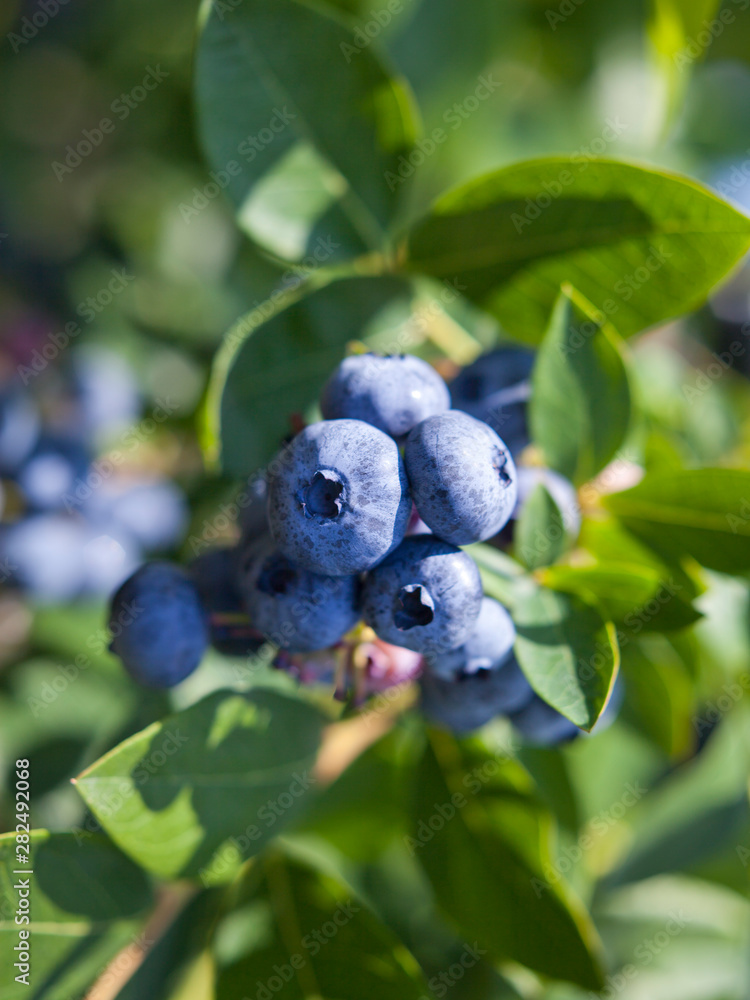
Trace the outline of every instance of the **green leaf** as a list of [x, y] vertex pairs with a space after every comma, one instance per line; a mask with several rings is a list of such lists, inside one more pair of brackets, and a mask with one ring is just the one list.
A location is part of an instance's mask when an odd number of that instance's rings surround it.
[[[704, 48], [699, 39], [721, 5], [720, 0], [651, 0], [652, 14], [647, 27], [657, 69], [661, 72], [666, 91], [665, 109], [667, 122], [677, 112], [686, 89], [690, 68], [702, 56]], [[710, 44], [714, 36], [709, 32]]]
[[366, 278], [339, 279], [302, 297], [293, 291], [278, 299], [271, 317], [262, 309], [255, 309], [230, 330], [215, 361], [206, 406], [207, 431], [205, 436], [210, 458], [217, 459], [219, 450], [223, 470], [234, 476], [245, 476], [271, 459], [290, 430], [290, 417], [314, 404], [329, 374], [342, 357], [348, 341], [362, 338], [368, 325], [394, 300], [410, 301], [410, 286], [399, 278]]
[[477, 564], [481, 575], [484, 592], [502, 603], [505, 607], [512, 609], [516, 598], [516, 594], [519, 584], [523, 585], [525, 578], [524, 569], [519, 563], [505, 553], [489, 545], [478, 543], [467, 548], [468, 552]]
[[633, 489], [603, 497], [604, 505], [619, 517], [627, 528], [659, 553], [663, 552], [674, 558], [689, 556], [706, 567], [728, 573], [740, 573], [750, 569], [750, 471], [736, 469], [707, 469], [672, 471], [662, 475], [649, 475]]
[[244, 858], [258, 852], [270, 838], [277, 835], [303, 808], [315, 781], [309, 774], [319, 743], [324, 717], [308, 703], [270, 690], [256, 689], [249, 693], [217, 692], [197, 704], [146, 729], [122, 743], [80, 775], [75, 784], [86, 803], [115, 842], [145, 869], [165, 878], [201, 875], [205, 885], [231, 878]]
[[750, 220], [694, 181], [674, 174], [625, 163], [575, 154], [525, 162], [488, 174], [442, 196], [427, 217], [417, 223], [408, 238], [408, 267], [454, 281], [466, 296], [493, 312], [513, 337], [532, 343], [540, 343], [561, 285], [569, 281], [626, 337], [654, 324], [696, 308], [750, 248]]
[[409, 844], [432, 883], [439, 907], [468, 942], [477, 941], [496, 960], [513, 959], [544, 975], [573, 982], [591, 990], [601, 988], [597, 935], [587, 915], [559, 877], [547, 878], [553, 867], [552, 828], [549, 815], [533, 796], [530, 779], [515, 761], [494, 759], [468, 742], [461, 745], [445, 734], [434, 733], [415, 777], [413, 830]]
[[302, 1000], [329, 997], [339, 1000], [419, 1000], [428, 996], [427, 986], [412, 955], [345, 885], [337, 879], [274, 853], [250, 871], [243, 893], [248, 901], [229, 915], [217, 934], [217, 949], [221, 960], [229, 946], [234, 954], [219, 973], [215, 1000], [240, 1000], [266, 983], [271, 987], [270, 976], [280, 977], [278, 988], [285, 1000]]
[[[29, 864], [18, 863], [16, 834], [0, 835], [0, 972], [3, 984], [2, 1000], [12, 1000], [33, 995], [50, 1000], [63, 1000], [84, 994], [101, 973], [110, 959], [136, 936], [141, 925], [139, 918], [153, 903], [151, 888], [143, 872], [103, 837], [88, 835], [79, 841], [71, 834], [38, 830], [31, 833], [31, 853]], [[20, 930], [29, 930], [31, 942], [30, 982], [34, 989], [14, 981], [20, 971], [13, 968]], [[31, 924], [15, 923], [20, 901], [19, 887], [26, 878], [30, 878]], [[17, 874], [28, 869], [32, 874]]]
[[619, 663], [619, 655], [614, 628], [610, 623], [605, 623], [598, 611], [579, 597], [556, 592], [539, 586], [529, 579], [518, 591], [513, 610], [513, 617], [517, 632], [516, 653], [520, 664], [530, 684], [541, 697], [582, 729], [590, 732], [605, 707], [613, 686]]
[[672, 649], [664, 648], [660, 640], [656, 650], [651, 649], [650, 644], [637, 641], [621, 644], [622, 663], [620, 668], [625, 682], [627, 697], [622, 709], [622, 718], [630, 727], [642, 733], [671, 759], [684, 759], [694, 750], [697, 735], [694, 724], [696, 710], [693, 683], [686, 668]]
[[645, 567], [609, 563], [587, 567], [557, 566], [548, 568], [541, 577], [544, 584], [556, 590], [577, 594], [601, 607], [608, 620], [635, 634], [643, 630], [668, 631], [687, 627], [704, 617], [679, 593], [684, 589], [676, 579], [665, 579], [656, 571]]
[[533, 570], [555, 562], [566, 548], [566, 535], [563, 516], [554, 500], [544, 485], [540, 483], [534, 489], [522, 507], [520, 516], [517, 520], [514, 536], [514, 551], [517, 557], [523, 561], [528, 568]]
[[325, 6], [294, 0], [244, 0], [235, 6], [206, 4], [207, 18], [198, 46], [196, 84], [199, 129], [218, 186], [224, 186], [239, 209], [241, 222], [256, 241], [283, 259], [300, 260], [313, 253], [313, 264], [384, 247], [399, 188], [398, 160], [410, 147], [416, 131], [411, 97], [404, 83], [383, 66], [371, 45], [361, 50], [351, 27]]
[[584, 305], [575, 291], [567, 286], [555, 305], [548, 331], [539, 350], [532, 375], [532, 392], [529, 416], [533, 441], [542, 449], [547, 464], [577, 484], [593, 478], [617, 452], [627, 433], [630, 420], [630, 393], [627, 374], [616, 334], [608, 323], [601, 324]]

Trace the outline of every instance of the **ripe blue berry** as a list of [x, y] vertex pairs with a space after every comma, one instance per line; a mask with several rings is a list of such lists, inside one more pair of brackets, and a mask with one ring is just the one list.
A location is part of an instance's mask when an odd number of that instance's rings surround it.
[[268, 511], [271, 534], [282, 552], [299, 566], [324, 575], [343, 576], [366, 571], [383, 559], [403, 539], [411, 511], [411, 501], [402, 461], [396, 443], [381, 431], [361, 421], [342, 419], [313, 424], [298, 434], [270, 466], [268, 480]]
[[145, 564], [122, 585], [112, 598], [109, 625], [113, 638], [109, 648], [119, 657], [130, 674], [142, 684], [157, 688], [171, 687], [182, 681], [198, 667], [208, 645], [209, 638], [206, 614], [194, 584], [181, 568], [168, 563], [154, 562]]
[[436, 653], [456, 648], [468, 639], [478, 616], [482, 598], [481, 580], [476, 565], [468, 555], [447, 542], [430, 535], [410, 536], [377, 567], [368, 574], [363, 590], [363, 617], [383, 641], [424, 653]]
[[520, 668], [513, 652], [516, 633], [512, 620], [505, 608], [492, 598], [484, 597], [476, 623], [468, 640], [457, 649], [427, 658], [427, 666], [432, 675], [441, 679], [454, 681], [461, 677], [473, 676], [483, 672], [490, 672], [493, 676], [491, 685], [485, 685], [485, 689], [492, 692], [492, 703], [496, 714], [518, 710], [532, 698], [533, 691]]
[[554, 746], [571, 741], [581, 734], [581, 730], [572, 722], [535, 694], [532, 699], [518, 711], [510, 714], [510, 718], [514, 727], [527, 742], [540, 746]]
[[430, 416], [447, 410], [450, 405], [450, 394], [440, 375], [428, 364], [419, 358], [409, 355], [378, 356], [374, 353], [345, 358], [329, 378], [321, 396], [321, 412], [326, 419], [351, 418], [365, 421], [397, 439], [402, 438], [418, 423]]
[[226, 547], [211, 550], [199, 556], [190, 564], [189, 572], [196, 585], [202, 602], [210, 617], [210, 627], [211, 645], [226, 656], [245, 656], [257, 651], [266, 642], [263, 634], [253, 627], [245, 609], [239, 586], [240, 553], [238, 549]]
[[531, 389], [530, 378], [535, 356], [534, 352], [523, 348], [501, 347], [479, 358], [461, 372], [451, 384], [450, 391], [453, 408], [463, 411], [489, 424], [503, 439], [514, 457], [528, 445], [530, 440], [527, 422], [527, 405]]
[[485, 540], [498, 533], [510, 517], [516, 502], [516, 473], [514, 464], [504, 443], [488, 425], [462, 412], [453, 410], [424, 421], [411, 431], [406, 441], [404, 459], [415, 505], [421, 517], [436, 535], [457, 546]]
[[507, 690], [503, 674], [505, 666], [498, 670], [482, 669], [473, 674], [461, 673], [449, 679], [436, 675], [427, 665], [420, 679], [420, 707], [425, 716], [433, 722], [457, 733], [469, 732], [485, 725], [498, 715], [507, 713]]
[[244, 554], [240, 571], [240, 588], [252, 624], [278, 646], [291, 652], [306, 652], [320, 650], [337, 643], [359, 620], [360, 583], [357, 576], [324, 576], [296, 566], [278, 550], [269, 538], [248, 547]]

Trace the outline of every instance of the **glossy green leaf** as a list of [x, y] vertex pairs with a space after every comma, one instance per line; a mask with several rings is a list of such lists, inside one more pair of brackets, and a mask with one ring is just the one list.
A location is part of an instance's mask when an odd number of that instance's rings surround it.
[[566, 548], [566, 535], [563, 516], [547, 489], [540, 483], [535, 488], [524, 504], [519, 517], [516, 522], [514, 537], [514, 551], [517, 557], [522, 560], [527, 567], [532, 570], [555, 562]]
[[533, 795], [531, 781], [516, 761], [495, 759], [469, 744], [459, 745], [448, 735], [434, 733], [414, 779], [414, 819], [409, 845], [431, 880], [439, 906], [466, 941], [477, 942], [497, 960], [513, 959], [545, 975], [574, 982], [587, 989], [599, 989], [602, 983], [595, 930], [580, 904], [572, 898], [556, 871], [552, 880], [552, 828], [549, 815]]
[[[0, 835], [0, 971], [3, 1000], [33, 996], [53, 1000], [61, 1000], [84, 995], [115, 954], [138, 935], [142, 917], [153, 902], [151, 887], [143, 872], [103, 837], [88, 835], [78, 839], [72, 834], [37, 830], [31, 836], [31, 853], [29, 864], [18, 863], [18, 849], [15, 834]], [[15, 968], [20, 930], [29, 930], [31, 944], [29, 986], [15, 980], [24, 970]], [[30, 880], [31, 923], [15, 923], [21, 901], [20, 892], [26, 879]]]
[[540, 343], [561, 285], [569, 281], [626, 337], [664, 320], [696, 308], [750, 248], [750, 220], [694, 181], [674, 174], [615, 161], [575, 154], [520, 163], [481, 177], [440, 197], [427, 217], [419, 221], [408, 236], [408, 267], [455, 282], [465, 295], [492, 311], [514, 338], [532, 343]]
[[317, 750], [324, 718], [310, 704], [271, 690], [256, 689], [248, 693], [217, 692], [184, 711], [156, 723], [122, 743], [80, 775], [75, 784], [86, 803], [115, 842], [145, 869], [166, 878], [201, 875], [206, 885], [233, 877], [241, 860], [258, 852], [268, 840], [279, 833], [303, 808], [315, 783], [309, 772]]
[[349, 888], [336, 878], [275, 853], [251, 870], [243, 889], [242, 902], [218, 929], [217, 948], [222, 966], [217, 980], [216, 1000], [241, 1000], [265, 987], [284, 1000], [310, 1000], [314, 997], [342, 1000], [419, 1000], [428, 994], [427, 986], [412, 955]]
[[631, 403], [627, 372], [614, 330], [606, 322], [602, 325], [584, 308], [576, 291], [567, 287], [555, 305], [549, 327], [538, 353], [532, 376], [532, 393], [529, 411], [532, 439], [542, 450], [547, 464], [577, 484], [593, 478], [612, 458], [624, 441], [630, 422]]
[[639, 539], [674, 558], [689, 556], [706, 567], [728, 573], [746, 572], [750, 567], [750, 471], [736, 469], [716, 468], [674, 471], [660, 475], [650, 475], [632, 489], [605, 497], [604, 502]]
[[314, 404], [330, 372], [344, 355], [346, 342], [363, 337], [366, 328], [384, 308], [398, 300], [406, 303], [412, 298], [409, 283], [395, 278], [353, 278], [335, 281], [304, 296], [293, 290], [278, 298], [270, 315], [261, 309], [255, 309], [230, 330], [215, 361], [206, 407], [208, 451], [213, 459], [220, 457], [223, 470], [232, 475], [245, 476], [271, 459], [290, 430], [290, 417]]
[[598, 611], [580, 598], [537, 586], [531, 579], [520, 586], [513, 608], [513, 617], [517, 632], [516, 652], [520, 665], [533, 688], [541, 697], [582, 729], [591, 730], [604, 708], [611, 692], [619, 663], [619, 655], [614, 628], [610, 623], [605, 623]]
[[489, 545], [480, 543], [470, 546], [467, 550], [478, 566], [482, 580], [484, 592], [502, 603], [506, 607], [512, 610], [515, 600], [518, 587], [523, 584], [525, 577], [523, 566], [505, 553]]
[[563, 566], [551, 567], [545, 571], [542, 578], [545, 585], [557, 590], [580, 595], [600, 606], [608, 619], [634, 635], [643, 630], [669, 631], [684, 628], [704, 617], [682, 595], [683, 587], [675, 578], [664, 579], [657, 571], [638, 566], [609, 564], [583, 567]]
[[213, 171], [214, 186], [224, 186], [239, 209], [241, 223], [257, 242], [284, 259], [299, 260], [313, 254], [313, 265], [384, 246], [400, 185], [398, 160], [410, 147], [416, 130], [411, 98], [403, 82], [384, 67], [372, 46], [361, 48], [351, 27], [329, 8], [300, 0], [243, 0], [238, 5], [205, 4], [206, 20], [198, 46], [196, 86], [200, 133]]

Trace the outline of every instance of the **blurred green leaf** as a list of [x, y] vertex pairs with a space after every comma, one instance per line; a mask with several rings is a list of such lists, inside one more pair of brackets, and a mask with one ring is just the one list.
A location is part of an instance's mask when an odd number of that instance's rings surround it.
[[122, 743], [76, 778], [76, 787], [99, 822], [121, 848], [147, 870], [166, 878], [202, 875], [206, 885], [232, 877], [243, 859], [257, 852], [301, 811], [315, 781], [308, 773], [315, 756], [324, 719], [309, 703], [269, 690], [256, 689], [249, 693], [217, 692], [192, 707], [151, 726]]
[[692, 751], [697, 738], [693, 725], [694, 705], [694, 686], [688, 673], [676, 658], [656, 653], [646, 644], [636, 642], [621, 643], [621, 670], [626, 686], [626, 699], [622, 711], [623, 719], [640, 732], [672, 759], [685, 757]]
[[515, 650], [520, 664], [530, 684], [543, 699], [585, 731], [591, 730], [605, 707], [615, 679], [619, 662], [619, 654], [613, 626], [603, 620], [598, 611], [580, 598], [544, 588], [529, 580], [519, 587], [512, 611], [517, 633]]
[[464, 294], [493, 312], [512, 336], [529, 343], [540, 343], [561, 284], [569, 282], [626, 337], [673, 316], [690, 311], [703, 302], [711, 288], [736, 265], [750, 246], [750, 221], [702, 186], [684, 177], [616, 161], [592, 158], [581, 153], [520, 163], [479, 178], [440, 197], [427, 217], [416, 224], [408, 238], [408, 267], [454, 282]]
[[[700, 40], [708, 24], [722, 5], [721, 0], [651, 0], [652, 11], [648, 27], [648, 33], [653, 49], [656, 65], [663, 77], [666, 93], [665, 108], [667, 123], [679, 109], [681, 101], [684, 96], [692, 65], [702, 56], [705, 46]], [[709, 45], [713, 40], [713, 34], [709, 32]]]
[[[114, 955], [136, 937], [141, 922], [135, 919], [151, 906], [153, 901], [150, 885], [144, 873], [104, 838], [88, 835], [79, 841], [71, 834], [37, 830], [31, 836], [31, 859], [28, 865], [18, 864], [16, 834], [3, 834], [0, 838], [0, 970], [3, 977], [3, 1000], [14, 1000], [31, 995], [49, 1000], [63, 1000], [86, 993]], [[14, 981], [20, 970], [12, 968], [19, 955], [12, 949], [19, 944], [19, 930], [29, 930], [31, 939], [30, 982], [34, 989]], [[18, 888], [25, 878], [30, 878], [31, 924], [16, 924], [15, 919], [20, 899]], [[29, 869], [33, 874], [16, 874], [20, 869]]]
[[513, 959], [544, 975], [573, 982], [592, 990], [602, 986], [596, 932], [580, 904], [575, 901], [559, 878], [547, 880], [551, 865], [551, 827], [549, 815], [532, 796], [530, 779], [515, 761], [494, 759], [467, 744], [460, 746], [448, 735], [434, 733], [414, 780], [415, 799], [411, 846], [432, 882], [439, 905], [468, 942], [475, 940], [497, 960]]
[[[250, 900], [244, 909], [245, 923], [237, 919], [243, 916], [243, 909], [229, 914], [228, 921], [232, 921], [233, 950], [241, 953], [221, 969], [217, 981], [216, 1000], [240, 1000], [248, 995], [248, 988], [255, 990], [279, 981], [279, 995], [292, 1000], [316, 997], [335, 997], [342, 1000], [419, 1000], [429, 993], [414, 957], [344, 884], [333, 877], [275, 853], [250, 870], [243, 892]], [[228, 938], [228, 923], [218, 929], [219, 940]]]
[[750, 569], [750, 472], [738, 469], [709, 469], [685, 470], [649, 475], [637, 486], [624, 492], [603, 497], [604, 505], [619, 517], [627, 528], [658, 552], [664, 551], [676, 558], [689, 556], [706, 567], [728, 573], [740, 573]]
[[563, 517], [556, 503], [544, 485], [540, 483], [535, 488], [524, 504], [516, 523], [514, 535], [514, 553], [520, 558], [530, 570], [554, 563], [566, 548], [566, 535]]
[[681, 585], [674, 580], [665, 580], [656, 570], [627, 564], [606, 563], [594, 566], [554, 566], [545, 570], [542, 576], [543, 582], [551, 588], [594, 600], [602, 609], [608, 620], [636, 634], [643, 630], [669, 631], [689, 626], [702, 618], [702, 614], [680, 595]]
[[601, 324], [581, 300], [574, 289], [566, 287], [555, 305], [548, 330], [540, 347], [533, 371], [529, 418], [533, 441], [542, 449], [547, 464], [577, 484], [590, 480], [609, 462], [623, 442], [629, 428], [631, 404], [627, 373], [615, 332], [608, 323]]
[[206, 890], [191, 899], [166, 931], [150, 947], [143, 961], [118, 993], [116, 1000], [162, 1000], [181, 980], [189, 963], [205, 948], [219, 915], [222, 898], [222, 890]]
[[298, 260], [318, 251], [335, 260], [385, 246], [399, 188], [398, 160], [410, 147], [416, 131], [411, 98], [404, 83], [386, 69], [371, 46], [362, 46], [351, 27], [332, 9], [299, 0], [244, 0], [235, 6], [204, 5], [207, 17], [198, 46], [196, 87], [200, 132], [213, 170], [215, 185], [224, 186], [240, 210], [241, 221], [256, 241], [284, 259]]
[[226, 473], [243, 477], [271, 459], [291, 429], [290, 418], [314, 404], [328, 376], [344, 355], [346, 342], [364, 337], [366, 328], [386, 306], [399, 299], [409, 301], [411, 287], [399, 278], [367, 278], [337, 280], [302, 297], [293, 289], [270, 304], [271, 314], [256, 308], [229, 331], [215, 362], [206, 407], [207, 432], [206, 441], [210, 457], [215, 458], [220, 451], [222, 468]]

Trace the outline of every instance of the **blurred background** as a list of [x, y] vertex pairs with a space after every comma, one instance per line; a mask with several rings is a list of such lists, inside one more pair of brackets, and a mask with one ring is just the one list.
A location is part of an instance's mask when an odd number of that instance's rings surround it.
[[[211, 180], [196, 139], [191, 92], [197, 5], [186, 0], [40, 0], [3, 0], [0, 17], [0, 768], [22, 755], [33, 760], [36, 824], [68, 829], [84, 822], [80, 799], [62, 782], [122, 737], [164, 714], [168, 695], [138, 692], [106, 650], [102, 631], [106, 596], [147, 556], [192, 557], [188, 538], [231, 496], [236, 484], [205, 471], [200, 448], [201, 406], [212, 358], [226, 329], [281, 284], [284, 272], [246, 239], [222, 195], [192, 216], [188, 208]], [[670, 34], [669, 5], [621, 0], [404, 0], [376, 40], [412, 85], [422, 109], [426, 131], [449, 124], [447, 143], [416, 169], [410, 211], [417, 214], [443, 189], [494, 167], [542, 154], [573, 153], [635, 159], [689, 173], [745, 209], [750, 208], [750, 1], [724, 3], [726, 18], [694, 39]], [[747, 903], [748, 823], [745, 758], [733, 753], [744, 725], [722, 731], [720, 747], [695, 730], [695, 716], [750, 668], [750, 607], [746, 582], [714, 577], [703, 601], [711, 616], [688, 635], [632, 644], [632, 700], [611, 732], [568, 751], [582, 822], [599, 818], [606, 829], [585, 863], [603, 880], [644, 830], [642, 850], [620, 883], [598, 890], [595, 917], [613, 955], [623, 962], [675, 908], [689, 911], [689, 930], [654, 948], [641, 977], [617, 991], [626, 997], [750, 997], [750, 910]], [[750, 462], [750, 269], [744, 268], [700, 313], [640, 337], [634, 347], [639, 397], [650, 427], [646, 461], [747, 466]], [[610, 821], [608, 811], [628, 781], [645, 781], [655, 794], [628, 807], [628, 822]], [[370, 24], [372, 0], [340, 0], [337, 7]], [[493, 80], [492, 92], [469, 114], [465, 105], [483, 78]], [[746, 347], [715, 375], [715, 357], [736, 341]], [[685, 884], [665, 874], [676, 865], [694, 874]], [[231, 676], [217, 655], [212, 677]], [[696, 802], [706, 807], [703, 827], [695, 826]], [[75, 697], [62, 697], [75, 670]], [[0, 798], [0, 825], [7, 829], [4, 794]]]

